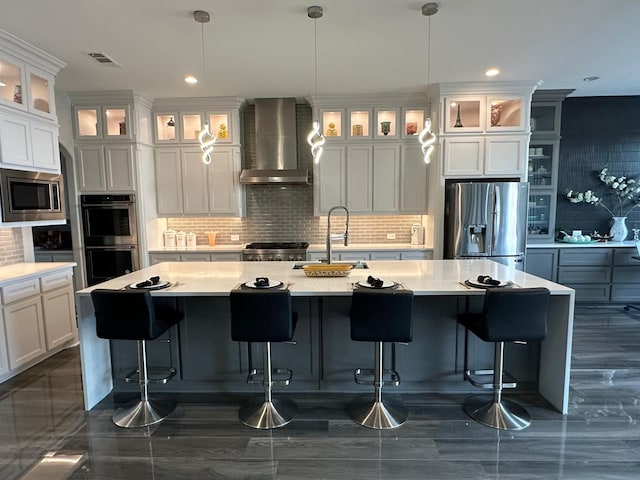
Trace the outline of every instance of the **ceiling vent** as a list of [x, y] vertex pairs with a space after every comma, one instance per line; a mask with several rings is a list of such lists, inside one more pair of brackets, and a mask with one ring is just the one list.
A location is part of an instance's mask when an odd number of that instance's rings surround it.
[[101, 52], [87, 52], [86, 55], [96, 62], [103, 66], [109, 67], [113, 67], [122, 68], [122, 66], [106, 54]]

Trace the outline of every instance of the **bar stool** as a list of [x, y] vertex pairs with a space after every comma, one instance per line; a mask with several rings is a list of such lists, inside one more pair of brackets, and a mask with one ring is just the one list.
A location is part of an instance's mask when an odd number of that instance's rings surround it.
[[[114, 340], [136, 340], [138, 349], [138, 369], [126, 376], [128, 382], [136, 373], [140, 389], [140, 399], [115, 411], [113, 418], [114, 424], [123, 427], [142, 427], [152, 425], [161, 421], [175, 409], [175, 404], [162, 400], [158, 401], [150, 399], [148, 392], [149, 377], [146, 354], [146, 341], [156, 339], [183, 318], [183, 314], [168, 305], [160, 304], [155, 305], [149, 291], [141, 290], [118, 290], [96, 289], [91, 292], [96, 318], [96, 333], [99, 338]], [[154, 380], [165, 383], [176, 374], [175, 368], [168, 368], [165, 376]]]
[[[383, 351], [385, 342], [407, 343], [412, 341], [412, 319], [413, 291], [401, 289], [358, 289], [353, 291], [350, 317], [351, 329], [351, 339], [355, 341], [375, 342], [375, 362], [374, 369], [355, 369], [354, 376], [356, 384], [374, 385], [374, 399], [355, 401], [349, 405], [349, 412], [354, 421], [366, 427], [376, 429], [392, 429], [400, 426], [408, 419], [408, 413], [402, 403], [382, 399], [382, 388], [387, 385], [396, 386], [400, 385], [400, 377], [395, 369], [384, 369]], [[392, 345], [393, 357], [391, 366], [395, 367], [395, 345]], [[374, 379], [366, 380], [361, 377], [365, 375]], [[384, 380], [385, 373], [390, 380]]]
[[[292, 370], [282, 368], [272, 368], [271, 342], [291, 342], [293, 338], [297, 319], [296, 313], [292, 311], [290, 291], [286, 289], [246, 289], [234, 290], [230, 292], [231, 326], [231, 336], [233, 341], [254, 342], [263, 343], [263, 369], [256, 369], [251, 366], [247, 379], [247, 384], [263, 384], [264, 396], [253, 399], [242, 406], [239, 412], [240, 421], [247, 426], [259, 429], [270, 429], [284, 426], [292, 420], [297, 410], [297, 405], [292, 400], [285, 398], [273, 399], [271, 388], [275, 385], [289, 385], [292, 377]], [[273, 374], [286, 375], [284, 379], [274, 380]]]
[[[550, 294], [547, 288], [524, 288], [513, 289], [495, 288], [486, 290], [483, 311], [477, 314], [465, 313], [458, 316], [458, 323], [465, 327], [464, 378], [476, 387], [493, 389], [493, 396], [482, 395], [469, 398], [464, 402], [464, 410], [472, 418], [483, 425], [504, 430], [518, 430], [526, 428], [531, 422], [528, 412], [517, 404], [502, 397], [503, 388], [514, 388], [518, 385], [515, 381], [504, 383], [504, 342], [523, 343], [545, 339], [547, 330], [547, 316]], [[468, 330], [472, 331], [482, 341], [495, 343], [494, 362], [494, 370], [469, 370], [467, 366], [468, 344]], [[493, 382], [480, 382], [475, 375], [493, 375]]]

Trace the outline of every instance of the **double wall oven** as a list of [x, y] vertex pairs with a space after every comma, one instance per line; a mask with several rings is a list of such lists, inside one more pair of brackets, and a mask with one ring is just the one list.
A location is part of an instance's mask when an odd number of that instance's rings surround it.
[[86, 269], [88, 287], [130, 272], [139, 269], [139, 257], [136, 226], [137, 222], [135, 203], [135, 194], [123, 194], [121, 195], [81, 195], [81, 206]]

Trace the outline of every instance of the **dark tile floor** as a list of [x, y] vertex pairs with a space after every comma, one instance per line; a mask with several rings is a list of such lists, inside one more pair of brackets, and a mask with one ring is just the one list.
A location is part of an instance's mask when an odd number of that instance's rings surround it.
[[578, 307], [576, 312], [569, 416], [563, 417], [538, 398], [519, 398], [528, 405], [535, 423], [522, 432], [500, 432], [469, 421], [460, 408], [462, 397], [453, 395], [405, 395], [404, 400], [410, 410], [410, 419], [401, 429], [379, 433], [351, 423], [343, 406], [352, 397], [295, 395], [301, 409], [294, 422], [284, 428], [268, 432], [253, 430], [238, 424], [236, 403], [182, 402], [169, 420], [149, 429], [121, 429], [111, 424], [109, 400], [87, 414], [82, 409], [78, 349], [67, 350], [0, 386], [0, 479], [15, 479], [47, 451], [59, 449], [87, 451], [88, 461], [69, 478], [77, 479], [334, 479], [568, 479], [640, 479], [640, 312], [625, 313], [621, 308]]

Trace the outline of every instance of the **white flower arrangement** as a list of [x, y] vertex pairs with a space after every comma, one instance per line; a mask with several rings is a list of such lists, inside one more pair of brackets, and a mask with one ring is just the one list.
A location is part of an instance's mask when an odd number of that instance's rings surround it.
[[566, 192], [565, 196], [571, 203], [585, 203], [602, 207], [608, 211], [614, 217], [626, 217], [633, 210], [640, 205], [640, 181], [624, 176], [617, 177], [609, 174], [608, 167], [604, 167], [598, 174], [599, 180], [611, 189], [616, 198], [616, 205], [610, 207], [604, 204], [601, 198], [595, 195], [592, 190], [588, 190], [583, 193], [570, 190]]

